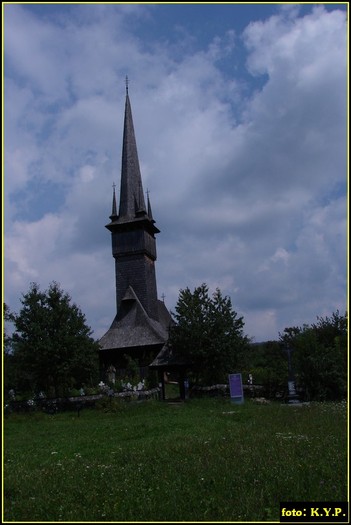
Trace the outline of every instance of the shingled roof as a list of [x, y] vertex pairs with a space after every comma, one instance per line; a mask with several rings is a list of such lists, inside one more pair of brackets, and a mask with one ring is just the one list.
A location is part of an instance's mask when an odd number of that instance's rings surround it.
[[184, 359], [178, 356], [174, 355], [173, 349], [166, 343], [156, 357], [149, 366], [150, 369], [170, 369], [174, 368], [177, 369], [186, 367], [188, 364]]
[[121, 302], [121, 308], [114, 320], [110, 328], [103, 337], [99, 341], [101, 350], [114, 350], [145, 346], [162, 345], [168, 340], [168, 329], [171, 322], [171, 317], [162, 301], [158, 301], [159, 316], [160, 322], [149, 317], [131, 286], [129, 286]]

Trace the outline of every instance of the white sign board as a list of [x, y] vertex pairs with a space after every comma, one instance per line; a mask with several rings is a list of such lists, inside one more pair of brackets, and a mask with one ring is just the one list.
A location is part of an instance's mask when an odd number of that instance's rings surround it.
[[231, 401], [237, 403], [243, 403], [244, 401], [243, 389], [242, 380], [242, 376], [239, 372], [238, 374], [229, 374], [229, 381], [230, 393]]

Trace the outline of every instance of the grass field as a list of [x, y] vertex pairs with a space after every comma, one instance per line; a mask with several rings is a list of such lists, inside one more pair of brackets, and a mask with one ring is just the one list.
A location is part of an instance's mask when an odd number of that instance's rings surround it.
[[9, 415], [5, 420], [3, 521], [279, 521], [279, 501], [342, 501], [347, 499], [347, 412], [345, 403], [315, 403], [298, 407], [277, 404], [257, 405], [250, 401], [236, 406], [227, 399], [197, 399], [179, 405], [152, 401], [137, 403], [116, 403], [111, 412], [84, 409], [79, 416], [75, 413]]

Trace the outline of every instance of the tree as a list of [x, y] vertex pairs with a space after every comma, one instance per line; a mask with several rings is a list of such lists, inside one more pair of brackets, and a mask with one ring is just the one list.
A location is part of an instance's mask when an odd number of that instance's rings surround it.
[[223, 297], [221, 291], [217, 288], [211, 299], [207, 284], [202, 284], [192, 293], [189, 288], [180, 291], [175, 314], [173, 313], [175, 324], [171, 329], [169, 342], [174, 354], [186, 362], [193, 374], [195, 382], [212, 383], [227, 380], [227, 374], [235, 370], [239, 353], [248, 345], [248, 338], [243, 335], [244, 322], [242, 317], [237, 317], [237, 313], [232, 310], [231, 300], [228, 296]]
[[288, 377], [287, 354], [283, 352], [281, 342], [271, 341], [250, 344], [249, 348], [242, 357], [239, 368], [245, 377], [252, 373], [253, 379], [253, 383], [262, 387], [261, 393], [266, 397], [273, 398], [286, 390]]
[[4, 368], [4, 388], [7, 392], [15, 382], [15, 376], [14, 357], [12, 347], [12, 337], [8, 333], [7, 327], [9, 323], [13, 323], [14, 319], [14, 316], [6, 303], [3, 303], [3, 344], [4, 354], [3, 358]]
[[23, 307], [18, 315], [14, 315], [15, 332], [12, 337], [17, 380], [16, 387], [23, 391], [44, 391], [47, 395], [58, 396], [66, 394], [69, 388], [78, 388], [85, 384], [90, 386], [96, 383], [98, 379], [98, 345], [91, 337], [92, 331], [86, 324], [85, 316], [75, 304], [71, 304], [71, 297], [61, 289], [54, 281], [46, 292], [41, 292], [37, 283], [32, 283], [28, 292], [23, 295], [22, 303]]
[[10, 309], [6, 303], [3, 303], [3, 318], [4, 322], [3, 339], [3, 343], [5, 354], [10, 354], [11, 352], [11, 347], [12, 339], [8, 334], [7, 330], [6, 329], [6, 323], [13, 322], [14, 320], [14, 316]]
[[305, 392], [307, 398], [313, 400], [332, 400], [341, 399], [346, 396], [347, 382], [347, 315], [341, 316], [338, 310], [329, 317], [317, 317], [317, 323], [310, 325], [305, 325], [301, 328], [286, 328], [280, 338], [283, 344], [289, 344], [292, 350], [292, 364], [296, 377], [297, 383]]

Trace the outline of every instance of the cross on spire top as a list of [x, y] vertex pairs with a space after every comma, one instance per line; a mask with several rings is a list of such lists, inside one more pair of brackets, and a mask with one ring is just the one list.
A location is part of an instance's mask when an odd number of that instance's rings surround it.
[[128, 96], [128, 90], [129, 80], [127, 74], [125, 78], [126, 93]]

